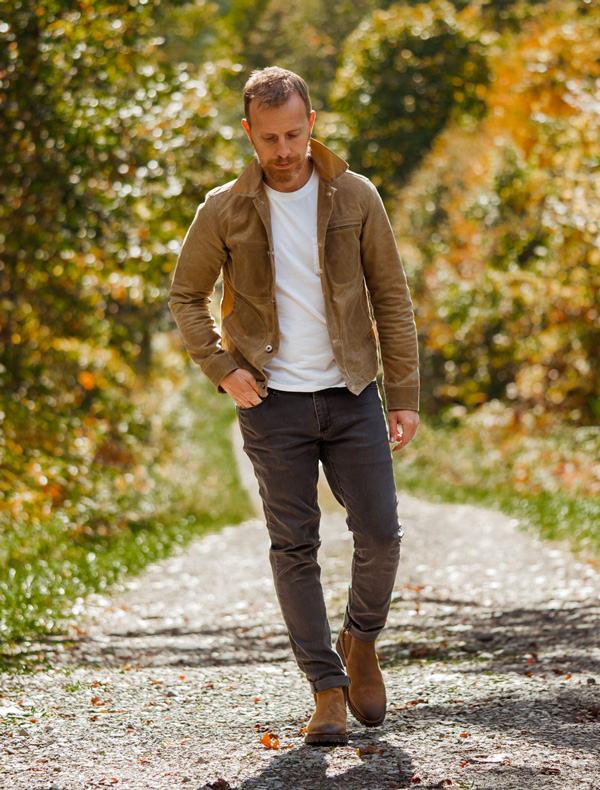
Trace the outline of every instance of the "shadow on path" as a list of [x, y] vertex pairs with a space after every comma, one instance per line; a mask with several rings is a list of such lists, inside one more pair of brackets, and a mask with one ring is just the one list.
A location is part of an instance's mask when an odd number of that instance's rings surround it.
[[[359, 737], [355, 744], [351, 738], [349, 745], [355, 747], [347, 753], [349, 767], [333, 774], [329, 769], [327, 755], [330, 749], [304, 745], [288, 753], [283, 752], [272, 759], [263, 771], [241, 783], [235, 790], [257, 790], [281, 788], [297, 790], [350, 790], [358, 788], [389, 790], [414, 786], [411, 782], [413, 775], [413, 767], [410, 757], [402, 750], [383, 740], [378, 740], [375, 747], [365, 746]], [[379, 751], [368, 751], [370, 748]]]
[[550, 672], [557, 676], [575, 673], [600, 674], [600, 604], [578, 603], [563, 609], [521, 608], [502, 611], [488, 611], [473, 608], [471, 602], [415, 599], [415, 605], [433, 604], [436, 611], [420, 617], [412, 617], [410, 623], [410, 639], [406, 639], [407, 624], [395, 622], [387, 627], [385, 634], [390, 640], [399, 639], [393, 644], [386, 644], [380, 651], [383, 664], [389, 666], [407, 658], [446, 662], [478, 657], [482, 653], [485, 659], [473, 665], [471, 671], [515, 672], [529, 676]]

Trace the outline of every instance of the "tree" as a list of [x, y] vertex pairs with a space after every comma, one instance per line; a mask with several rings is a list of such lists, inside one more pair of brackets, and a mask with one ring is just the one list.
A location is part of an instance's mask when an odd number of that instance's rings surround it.
[[252, 69], [275, 65], [297, 71], [309, 85], [314, 106], [318, 110], [327, 109], [329, 87], [335, 75], [339, 56], [345, 38], [364, 17], [381, 4], [374, 0], [271, 0], [232, 0], [221, 20], [223, 32], [221, 37], [228, 50], [244, 68], [235, 87], [239, 90]]
[[361, 23], [345, 44], [342, 61], [332, 92], [333, 109], [339, 113], [342, 122], [336, 136], [345, 148], [351, 166], [370, 177], [386, 198], [390, 198], [416, 168], [436, 137], [454, 116], [478, 116], [485, 107], [480, 97], [489, 77], [484, 48], [478, 40], [475, 31], [462, 24], [452, 5], [444, 0], [414, 6], [396, 4], [378, 11]]
[[494, 79], [487, 98], [489, 113], [474, 131], [452, 126], [439, 139], [419, 172], [400, 196], [398, 230], [411, 274], [424, 352], [428, 404], [435, 411], [448, 402], [472, 407], [495, 398], [503, 399], [518, 414], [532, 414], [545, 421], [561, 415], [577, 423], [596, 423], [600, 412], [600, 373], [596, 360], [600, 341], [600, 252], [598, 243], [600, 224], [600, 190], [596, 176], [600, 148], [597, 80], [600, 76], [600, 41], [595, 20], [572, 3], [549, 3], [545, 16], [530, 21], [518, 35], [507, 38], [494, 59]]
[[42, 5], [31, 0], [8, 0], [0, 11], [0, 398], [2, 490], [36, 485], [31, 470], [41, 468], [46, 485], [53, 475], [66, 481], [84, 456], [101, 464], [132, 464], [134, 459], [127, 448], [150, 431], [133, 404], [132, 394], [138, 377], [148, 371], [152, 334], [166, 312], [166, 288], [178, 241], [217, 171], [221, 179], [229, 164], [226, 141], [218, 135], [209, 82], [209, 71], [193, 73], [162, 58], [162, 39], [156, 35], [161, 1], [113, 0], [50, 0]]

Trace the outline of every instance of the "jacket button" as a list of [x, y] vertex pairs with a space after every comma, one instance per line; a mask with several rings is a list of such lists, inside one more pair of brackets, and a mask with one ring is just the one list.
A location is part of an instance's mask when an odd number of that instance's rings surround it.
[[265, 347], [265, 351], [270, 353], [271, 351], [272, 353], [273, 349], [272, 345], [268, 345]]

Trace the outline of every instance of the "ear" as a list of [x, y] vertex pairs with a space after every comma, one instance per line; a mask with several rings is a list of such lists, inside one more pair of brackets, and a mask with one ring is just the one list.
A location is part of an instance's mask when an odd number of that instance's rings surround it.
[[247, 134], [248, 138], [249, 138], [250, 142], [252, 142], [251, 131], [250, 126], [247, 120], [244, 117], [241, 122], [242, 125]]
[[312, 134], [313, 127], [316, 119], [316, 114], [314, 110], [312, 110], [310, 116], [309, 115], [310, 133]]

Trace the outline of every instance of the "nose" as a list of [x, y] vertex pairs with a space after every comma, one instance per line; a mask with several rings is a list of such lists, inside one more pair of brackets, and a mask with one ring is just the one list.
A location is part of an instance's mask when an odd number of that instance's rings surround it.
[[284, 136], [277, 141], [276, 152], [277, 157], [283, 159], [287, 158], [290, 154], [290, 147], [288, 142]]

